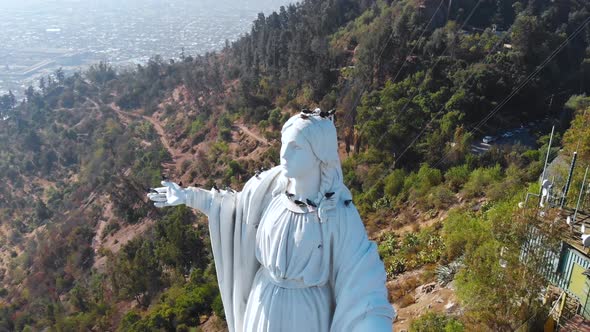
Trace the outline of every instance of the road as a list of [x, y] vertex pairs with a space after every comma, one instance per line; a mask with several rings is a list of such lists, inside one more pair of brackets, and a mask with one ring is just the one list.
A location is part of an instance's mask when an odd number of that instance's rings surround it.
[[519, 144], [528, 147], [532, 148], [536, 147], [536, 141], [535, 137], [531, 134], [529, 128], [518, 128], [520, 129], [511, 130], [513, 137], [501, 137], [494, 141], [489, 144], [484, 143], [480, 140], [471, 144], [471, 152], [475, 154], [481, 154], [487, 152], [493, 146], [509, 146]]

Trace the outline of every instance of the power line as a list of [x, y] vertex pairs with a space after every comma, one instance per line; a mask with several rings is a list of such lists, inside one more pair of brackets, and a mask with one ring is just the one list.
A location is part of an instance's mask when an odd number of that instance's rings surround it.
[[[412, 54], [414, 50], [420, 42], [426, 31], [432, 22], [433, 22], [434, 18], [442, 6], [445, 0], [441, 0], [438, 7], [434, 12], [418, 38], [418, 43], [414, 45], [414, 46], [410, 52], [405, 58], [403, 63], [399, 70], [394, 79], [395, 80], [403, 67], [408, 60], [408, 56]], [[357, 96], [354, 103], [346, 119], [345, 123], [352, 119], [353, 110], [357, 107], [361, 97], [367, 89], [368, 85], [364, 85], [360, 92]], [[377, 59], [380, 60], [384, 51], [389, 43], [393, 37], [395, 30], [394, 32], [393, 28], [382, 48]], [[365, 80], [368, 81], [369, 73], [365, 73]]]
[[[404, 112], [408, 106], [413, 100], [420, 90], [419, 87], [423, 84], [426, 79], [426, 75], [421, 83], [416, 87], [415, 91], [402, 108], [400, 114]], [[461, 31], [473, 15], [480, 4], [481, 4], [482, 0], [478, 0], [478, 1], [471, 11], [470, 13], [459, 29]], [[447, 44], [445, 48], [434, 64], [430, 69], [434, 69], [442, 59], [442, 55], [444, 55], [451, 46]], [[377, 144], [379, 144], [385, 136], [385, 131], [380, 137]], [[412, 146], [410, 145], [405, 150]]]
[[[590, 21], [590, 15], [574, 32], [551, 53], [532, 73], [528, 75], [526, 79], [517, 86], [509, 95], [504, 98], [500, 104], [499, 104], [470, 131], [469, 130], [469, 135], [480, 128], [500, 110], [505, 104], [509, 102], [511, 98], [519, 92], [529, 82], [567, 45]], [[450, 152], [448, 152], [433, 166], [436, 167], [446, 160]]]
[[[422, 130], [405, 149], [401, 155], [396, 160], [396, 161], [403, 156], [408, 149], [412, 146], [428, 127], [444, 109], [444, 104], [439, 110], [435, 116], [426, 126], [424, 126]], [[480, 4], [482, 0], [479, 0], [461, 26], [459, 30], [462, 30], [469, 20], [473, 15]], [[505, 38], [509, 35], [509, 31], [513, 28], [511, 27], [506, 33], [502, 39], [490, 50], [486, 56], [486, 60], [494, 50], [494, 49], [500, 45]], [[402, 109], [402, 113], [416, 95], [419, 90], [417, 87], [416, 91], [404, 106]], [[461, 88], [474, 76], [473, 72], [469, 78], [465, 80], [461, 87]], [[441, 58], [440, 56], [432, 67], [433, 69], [440, 62]], [[449, 44], [441, 54], [441, 56], [446, 53], [449, 47]], [[383, 133], [379, 140], [378, 145], [384, 137], [385, 133]], [[383, 174], [381, 178], [382, 180], [387, 174]], [[425, 78], [420, 84], [420, 85], [424, 82]], [[430, 22], [429, 20], [429, 25], [432, 20], [432, 17]]]
[[418, 41], [413, 47], [405, 58], [404, 61], [400, 67], [396, 74], [392, 80], [392, 83], [396, 81], [403, 68], [407, 62], [409, 56], [411, 56], [416, 48], [420, 43], [420, 41], [426, 31], [426, 28], [431, 24], [434, 19], [435, 16], [438, 11], [442, 6], [444, 0], [443, 1], [442, 0], [434, 13], [419, 37], [418, 37], [417, 41]]
[[[414, 138], [411, 142], [402, 152], [397, 158], [398, 162], [402, 158], [409, 149], [415, 144], [418, 139], [429, 127], [438, 117], [446, 107], [444, 103], [434, 116], [422, 129]], [[493, 51], [495, 51], [498, 46], [502, 44], [505, 38], [509, 35], [512, 28], [512, 26], [486, 55], [486, 56], [483, 58], [487, 60], [483, 63], [487, 63], [489, 57]], [[462, 84], [457, 90], [458, 91], [462, 90], [466, 84], [476, 74], [473, 71], [471, 74]]]
[[[569, 41], [575, 37], [590, 20], [590, 16], [586, 21], [579, 26], [572, 35], [571, 35], [555, 50], [552, 53], [548, 59], [548, 62], [547, 60], [542, 63], [542, 67], [537, 69], [535, 72], [533, 76], [541, 70], [542, 70], [544, 66], [546, 66], [549, 61], [551, 61], [554, 57]], [[425, 130], [428, 126], [424, 126], [421, 133], [417, 136], [415, 138], [410, 145], [408, 145], [404, 151], [404, 153], [416, 142], [418, 138]], [[447, 158], [450, 153], [450, 151], [449, 151], [434, 165], [435, 169], [441, 162]], [[520, 84], [517, 92], [527, 83], [532, 79], [532, 75], [528, 75], [530, 76], [527, 81], [523, 84]], [[509, 35], [508, 31], [512, 31], [512, 26], [507, 32], [505, 36], [503, 37], [505, 38]], [[381, 178], [382, 180], [386, 175], [387, 174], [383, 174]], [[495, 47], [496, 47], [502, 43], [500, 42], [498, 43], [497, 43]], [[473, 75], [464, 82], [465, 84]], [[429, 123], [430, 125], [430, 123], [435, 120], [433, 118]], [[379, 141], [381, 141], [381, 140], [384, 135], [385, 134], [383, 134]], [[490, 55], [491, 53], [490, 51], [486, 57]], [[514, 94], [511, 94], [509, 97], [511, 98]], [[472, 133], [475, 129], [471, 131], [468, 133]], [[471, 14], [468, 16], [471, 17]], [[496, 108], [496, 112], [498, 108]], [[502, 107], [504, 103], [503, 102]], [[441, 110], [438, 111], [441, 112]], [[399, 156], [398, 159], [399, 161]]]

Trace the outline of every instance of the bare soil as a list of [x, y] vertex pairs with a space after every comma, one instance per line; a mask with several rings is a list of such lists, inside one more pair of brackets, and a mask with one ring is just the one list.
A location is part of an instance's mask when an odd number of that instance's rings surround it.
[[[394, 307], [397, 313], [397, 317], [394, 323], [394, 331], [399, 332], [408, 331], [412, 321], [422, 315], [429, 312], [444, 313], [452, 315], [456, 315], [462, 313], [453, 286], [453, 282], [443, 287], [434, 281], [417, 286], [408, 292], [408, 296], [399, 299], [393, 302]], [[407, 272], [399, 276], [395, 279], [387, 283], [388, 288], [393, 288], [395, 283], [403, 283], [407, 282], [411, 279], [420, 278], [425, 274], [425, 268]]]

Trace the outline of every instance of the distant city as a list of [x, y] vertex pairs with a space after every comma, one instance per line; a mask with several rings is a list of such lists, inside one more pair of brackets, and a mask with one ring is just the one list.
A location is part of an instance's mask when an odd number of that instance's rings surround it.
[[22, 0], [18, 2], [0, 0], [0, 92], [0, 96], [11, 90], [18, 97], [22, 97], [25, 89], [30, 85], [37, 86], [40, 77], [49, 75], [61, 67], [67, 75], [100, 61], [106, 61], [117, 67], [133, 66], [145, 63], [153, 56], [160, 55], [165, 59], [178, 58], [184, 50], [185, 55], [194, 55], [221, 49], [227, 40], [233, 41], [250, 30], [252, 22], [261, 11], [267, 14], [290, 2], [286, 0], [256, 0], [252, 1], [228, 0], [78, 0]]

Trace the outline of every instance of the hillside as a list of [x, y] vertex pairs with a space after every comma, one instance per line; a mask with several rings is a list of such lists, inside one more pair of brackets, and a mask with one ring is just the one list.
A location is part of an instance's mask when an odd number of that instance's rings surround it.
[[[395, 328], [420, 331], [432, 321], [453, 331], [513, 330], [544, 309], [537, 298], [543, 284], [530, 285], [537, 276], [533, 267], [520, 264], [517, 257], [527, 222], [515, 208], [541, 173], [551, 125], [557, 125], [557, 144], [571, 150], [576, 137], [588, 137], [581, 118], [590, 90], [590, 5], [582, 2], [520, 1], [396, 1], [308, 0], [279, 10], [266, 17], [261, 13], [248, 34], [219, 52], [167, 60], [157, 56], [133, 70], [119, 71], [104, 62], [67, 78], [58, 70], [41, 89], [28, 88], [24, 101], [0, 95], [0, 174], [5, 184], [0, 190], [0, 330], [110, 331], [187, 330], [197, 327], [206, 331], [224, 330], [223, 312], [214, 274], [204, 217], [184, 208], [155, 209], [144, 194], [164, 177], [184, 184], [240, 188], [257, 170], [278, 164], [281, 123], [304, 107], [336, 108], [344, 175], [371, 238], [377, 241], [387, 270], [390, 299], [401, 314]], [[523, 145], [510, 138], [473, 150], [483, 136], [518, 132], [534, 143]], [[498, 267], [499, 248], [509, 248], [510, 256], [502, 256], [515, 267], [506, 273]], [[587, 139], [577, 151], [589, 151]]]

